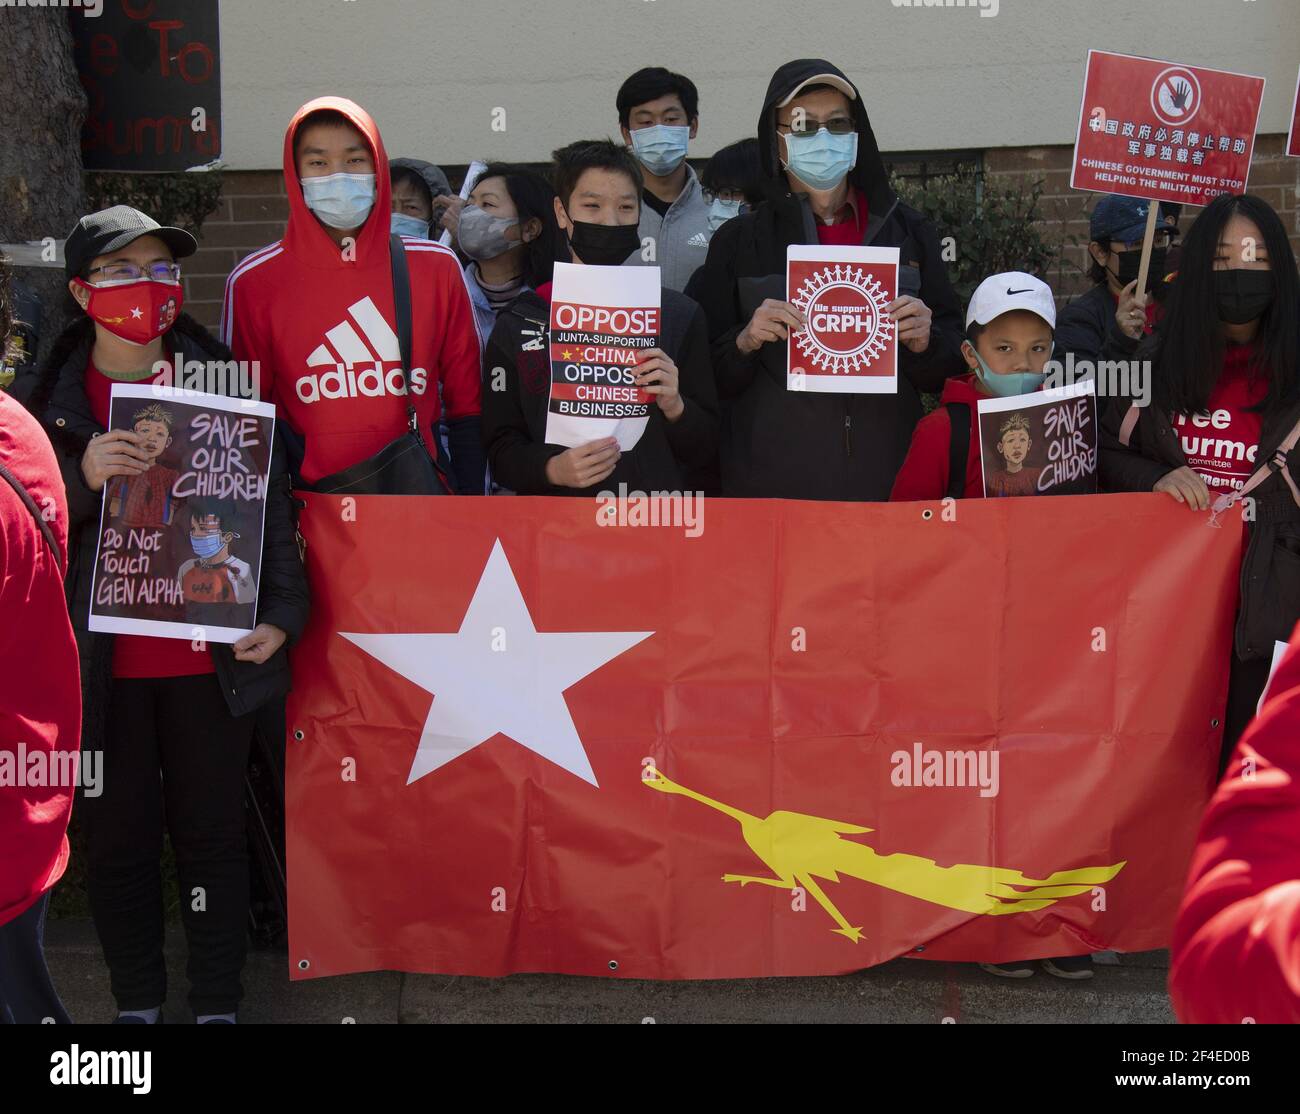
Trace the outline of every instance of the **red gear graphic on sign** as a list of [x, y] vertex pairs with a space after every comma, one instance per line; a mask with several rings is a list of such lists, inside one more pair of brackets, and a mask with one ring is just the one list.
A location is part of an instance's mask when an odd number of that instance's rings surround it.
[[[850, 264], [836, 264], [814, 272], [803, 281], [792, 303], [808, 317], [808, 328], [796, 331], [792, 336], [793, 342], [814, 367], [837, 375], [865, 371], [887, 348], [896, 323], [884, 312], [890, 301], [887, 293], [875, 277]], [[837, 301], [847, 304], [827, 311]]]

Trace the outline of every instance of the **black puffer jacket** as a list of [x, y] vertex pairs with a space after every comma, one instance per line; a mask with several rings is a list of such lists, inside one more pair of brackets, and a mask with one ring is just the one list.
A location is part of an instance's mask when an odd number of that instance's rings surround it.
[[[102, 498], [86, 486], [79, 463], [91, 438], [106, 431], [93, 416], [85, 388], [85, 374], [94, 337], [93, 324], [84, 317], [70, 325], [55, 343], [28, 404], [49, 433], [64, 476], [69, 510], [68, 599], [73, 625], [82, 646], [85, 698], [83, 747], [96, 747], [102, 739], [110, 686], [113, 635], [88, 633], [88, 619]], [[257, 619], [284, 629], [289, 639], [264, 665], [236, 661], [230, 645], [211, 644], [216, 673], [232, 715], [245, 715], [290, 691], [287, 645], [297, 639], [306, 623], [309, 608], [307, 584], [296, 542], [293, 505], [283, 448], [277, 441], [273, 449], [265, 521]], [[171, 355], [180, 350], [185, 361], [234, 360], [232, 353], [189, 316], [183, 313], [166, 337]]]
[[[1247, 524], [1248, 540], [1241, 571], [1240, 600], [1234, 639], [1236, 655], [1245, 662], [1271, 657], [1275, 641], [1289, 641], [1300, 616], [1300, 511], [1283, 476], [1275, 472], [1250, 493], [1254, 500], [1254, 521]], [[1119, 427], [1130, 406], [1128, 398], [1112, 398], [1104, 412], [1100, 432], [1100, 481], [1104, 491], [1150, 491], [1163, 476], [1188, 463], [1170, 417], [1155, 404], [1142, 408], [1127, 447], [1119, 442]], [[1271, 460], [1279, 446], [1300, 419], [1300, 397], [1291, 399], [1276, 415], [1264, 417], [1256, 459], [1257, 464]], [[1138, 359], [1152, 358], [1159, 335], [1144, 341], [1136, 353]], [[1286, 464], [1292, 477], [1300, 483], [1300, 448]], [[1233, 510], [1231, 522], [1236, 523], [1237, 512]]]
[[923, 410], [918, 391], [938, 391], [947, 377], [967, 371], [960, 353], [962, 326], [957, 299], [947, 277], [936, 230], [922, 214], [901, 202], [893, 191], [860, 95], [852, 104], [859, 134], [857, 164], [848, 177], [868, 201], [867, 245], [900, 248], [900, 292], [921, 298], [933, 313], [930, 347], [919, 355], [899, 345], [900, 376], [897, 395], [828, 394], [787, 390], [787, 343], [769, 343], [750, 356], [738, 351], [735, 340], [765, 298], [785, 299], [786, 248], [791, 244], [818, 244], [815, 220], [806, 196], [791, 193], [778, 165], [774, 127], [775, 105], [806, 79], [821, 74], [845, 75], [827, 61], [806, 58], [780, 68], [770, 83], [759, 124], [760, 156], [771, 196], [751, 212], [727, 221], [713, 236], [705, 263], [693, 276], [685, 291], [706, 310], [724, 422], [721, 456], [723, 493], [729, 496], [886, 501]]

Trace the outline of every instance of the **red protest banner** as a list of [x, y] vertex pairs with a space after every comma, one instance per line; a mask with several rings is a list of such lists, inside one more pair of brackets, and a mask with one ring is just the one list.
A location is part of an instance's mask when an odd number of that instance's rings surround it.
[[296, 649], [288, 719], [287, 804], [291, 975], [297, 979], [375, 969], [492, 975], [532, 970], [660, 979], [844, 973], [910, 953], [946, 959], [993, 961], [1166, 946], [1200, 812], [1215, 782], [1242, 536], [1153, 494], [968, 501], [950, 518], [938, 504], [883, 505], [741, 500], [698, 503], [662, 498], [608, 517], [597, 499], [425, 500], [307, 495], [302, 519], [313, 591], [313, 622]]
[[1300, 157], [1300, 73], [1298, 71], [1296, 91], [1293, 106], [1292, 117], [1286, 152], [1289, 156]]
[[1223, 192], [1245, 192], [1265, 82], [1263, 78], [1093, 50], [1089, 52], [1071, 182], [1073, 188], [1165, 201], [1203, 205]]

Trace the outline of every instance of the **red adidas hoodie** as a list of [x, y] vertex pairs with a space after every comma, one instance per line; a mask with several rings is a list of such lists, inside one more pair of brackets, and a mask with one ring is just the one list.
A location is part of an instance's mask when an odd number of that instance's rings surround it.
[[[402, 370], [391, 281], [389, 163], [376, 124], [362, 108], [345, 98], [322, 97], [303, 105], [292, 118], [284, 138], [283, 164], [290, 214], [284, 238], [241, 260], [227, 279], [220, 332], [239, 361], [259, 361], [262, 397], [277, 404], [279, 417], [306, 440], [301, 475], [308, 483], [355, 464], [383, 448], [405, 429], [407, 397], [414, 403], [427, 442], [440, 415], [451, 421], [481, 414], [480, 343], [462, 270], [454, 252], [431, 241], [404, 237], [413, 306], [410, 375]], [[308, 113], [334, 109], [348, 118], [369, 141], [375, 163], [376, 201], [350, 252], [345, 253], [306, 206], [293, 154], [295, 132]]]
[[1299, 627], [1269, 687], [1270, 696], [1238, 744], [1224, 778], [1205, 813], [1172, 940], [1169, 990], [1179, 1020], [1191, 1023], [1242, 1024], [1248, 1017], [1257, 1023], [1300, 1023], [1300, 631]]
[[970, 409], [971, 433], [962, 498], [978, 498], [983, 496], [977, 402], [992, 396], [979, 390], [974, 372], [945, 380], [939, 407], [922, 418], [914, 431], [907, 455], [894, 483], [890, 497], [890, 501], [913, 501], [942, 500], [948, 493], [951, 426], [946, 404], [951, 402], [965, 403]]

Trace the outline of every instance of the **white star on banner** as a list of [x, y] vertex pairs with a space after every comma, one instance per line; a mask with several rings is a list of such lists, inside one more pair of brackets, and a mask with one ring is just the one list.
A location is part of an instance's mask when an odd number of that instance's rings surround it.
[[655, 632], [537, 632], [503, 548], [497, 539], [457, 633], [339, 633], [374, 658], [434, 696], [408, 778], [409, 785], [500, 733], [594, 785], [598, 783], [563, 696], [566, 689]]
[[141, 308], [137, 306], [132, 308], [131, 313], [132, 317], [136, 319], [141, 319], [143, 315]]

